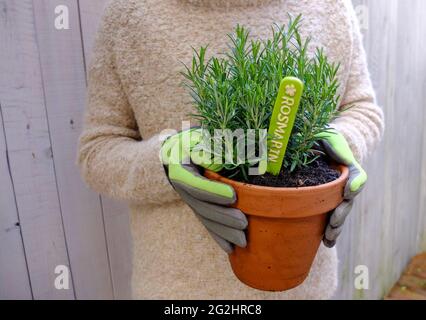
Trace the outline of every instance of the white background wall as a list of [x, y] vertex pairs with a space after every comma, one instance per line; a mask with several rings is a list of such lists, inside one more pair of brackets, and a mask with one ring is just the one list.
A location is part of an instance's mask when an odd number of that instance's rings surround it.
[[[43, 299], [129, 298], [130, 271], [130, 240], [126, 206], [100, 196], [88, 190], [81, 181], [75, 162], [76, 148], [85, 102], [86, 70], [97, 25], [107, 0], [0, 0], [0, 298]], [[346, 226], [338, 246], [341, 262], [340, 288], [336, 298], [381, 298], [396, 280], [411, 256], [422, 249], [426, 251], [426, 129], [423, 124], [426, 119], [426, 29], [426, 0], [356, 0], [354, 5], [366, 5], [369, 14], [363, 31], [374, 84], [386, 115], [387, 129], [385, 138], [379, 149], [366, 165], [370, 178], [367, 189], [360, 198]], [[54, 288], [55, 268], [58, 264], [68, 266], [71, 272], [70, 290], [58, 290]], [[370, 289], [363, 291], [355, 290], [353, 283], [355, 277], [354, 270], [357, 265], [366, 265], [370, 272]], [[70, 30], [59, 31], [54, 28], [55, 8], [59, 5], [69, 6]]]

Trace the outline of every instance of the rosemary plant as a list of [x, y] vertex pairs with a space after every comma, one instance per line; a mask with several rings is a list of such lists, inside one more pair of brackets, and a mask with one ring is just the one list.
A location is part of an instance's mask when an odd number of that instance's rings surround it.
[[[284, 170], [292, 171], [303, 166], [307, 166], [317, 158], [318, 154], [314, 149], [317, 140], [316, 135], [327, 130], [329, 124], [338, 114], [337, 107], [339, 98], [336, 93], [339, 85], [336, 76], [339, 66], [329, 62], [322, 49], [317, 48], [314, 56], [309, 56], [308, 52], [309, 38], [303, 39], [300, 33], [301, 16], [290, 18], [289, 24], [282, 26], [273, 25], [271, 38], [265, 40], [251, 39], [249, 32], [244, 26], [237, 26], [234, 33], [229, 36], [228, 51], [222, 55], [206, 59], [207, 47], [202, 47], [198, 50], [194, 50], [192, 65], [186, 66], [183, 74], [185, 78], [184, 83], [189, 90], [192, 97], [196, 112], [192, 116], [199, 120], [203, 128], [209, 131], [212, 137], [214, 129], [245, 130], [252, 129], [257, 130], [268, 129], [273, 108], [281, 80], [287, 76], [297, 77], [304, 82], [305, 88], [285, 157], [283, 166]], [[225, 164], [225, 170], [247, 177], [248, 168], [254, 164], [248, 161], [241, 162], [236, 159], [233, 163]], [[235, 150], [237, 142], [232, 142]]]

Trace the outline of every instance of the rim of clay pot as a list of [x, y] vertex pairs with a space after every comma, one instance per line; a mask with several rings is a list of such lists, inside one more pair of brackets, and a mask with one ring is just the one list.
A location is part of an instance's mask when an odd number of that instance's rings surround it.
[[335, 165], [334, 167], [342, 174], [337, 179], [328, 183], [316, 186], [308, 187], [291, 188], [287, 187], [275, 187], [259, 186], [229, 179], [222, 176], [217, 173], [210, 171], [205, 172], [206, 177], [229, 185], [233, 187], [237, 195], [237, 202], [233, 205], [249, 215], [273, 218], [302, 218], [314, 216], [327, 213], [337, 207], [343, 200], [344, 187], [349, 176], [349, 170], [346, 166], [340, 165]]
[[341, 184], [343, 180], [348, 179], [349, 175], [349, 170], [347, 166], [341, 165], [332, 166], [341, 172], [339, 178], [328, 183], [315, 186], [303, 187], [278, 187], [262, 186], [241, 182], [227, 178], [215, 172], [206, 169], [211, 177], [215, 176], [219, 181], [229, 184], [238, 186], [244, 188], [249, 188], [254, 190], [258, 190], [263, 192], [268, 191], [274, 193], [281, 193], [284, 191], [287, 193], [295, 193], [300, 194], [301, 192], [305, 192], [309, 193], [313, 191], [316, 191], [324, 189], [328, 189]]

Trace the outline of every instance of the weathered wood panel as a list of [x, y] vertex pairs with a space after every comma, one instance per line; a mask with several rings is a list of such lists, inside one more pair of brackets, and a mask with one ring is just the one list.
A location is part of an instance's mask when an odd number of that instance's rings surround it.
[[[417, 226], [418, 224], [418, 229], [417, 233], [421, 251], [426, 252], [426, 128], [424, 124], [426, 123], [426, 76], [424, 76], [419, 82], [421, 96], [419, 104], [423, 110], [423, 125], [424, 130], [423, 135], [423, 143], [420, 147], [423, 149], [422, 160], [421, 182], [420, 189], [420, 204], [419, 208]], [[426, 1], [423, 1], [419, 10], [423, 14], [418, 17], [420, 20], [420, 30], [424, 31], [420, 33], [421, 38], [419, 41], [417, 51], [418, 49], [419, 54], [426, 53], [426, 37], [425, 33], [426, 27], [426, 19], [424, 19], [424, 15], [426, 12]], [[418, 70], [424, 75], [426, 75], [426, 66], [423, 61], [423, 66]]]
[[105, 230], [109, 251], [109, 255], [111, 267], [111, 274], [114, 291], [114, 299], [131, 299], [131, 284], [132, 262], [130, 224], [127, 205], [110, 199], [103, 196], [102, 201], [104, 210], [105, 226]]
[[[102, 201], [104, 216], [105, 229], [109, 251], [109, 258], [111, 266], [111, 274], [113, 285], [115, 299], [127, 299], [131, 297], [130, 278], [131, 280], [131, 241], [129, 221], [128, 208], [126, 204], [108, 198], [103, 195]], [[80, 10], [81, 24], [83, 39], [83, 48], [86, 61], [85, 65], [89, 66], [92, 49], [96, 36], [98, 25], [107, 1], [105, 0], [79, 0]]]
[[[47, 122], [39, 52], [37, 45], [32, 0], [17, 1], [9, 0], [0, 0], [0, 6], [2, 10], [0, 34], [0, 94], [5, 136], [7, 140], [10, 169], [20, 220], [23, 240], [33, 296], [37, 299], [74, 299], [73, 283], [71, 278], [69, 290], [57, 290], [54, 286], [56, 266], [61, 265], [70, 267], [56, 182], [56, 173], [52, 157], [51, 136]], [[28, 276], [23, 272], [22, 277]], [[14, 281], [21, 281], [17, 277]]]
[[[104, 227], [103, 214], [99, 196], [90, 191], [83, 183], [75, 163], [77, 151], [78, 138], [82, 130], [81, 121], [81, 115], [85, 107], [85, 74], [78, 5], [77, 0], [46, 0], [33, 2], [40, 59], [43, 72], [43, 83], [48, 121], [51, 137], [53, 158], [55, 163], [57, 187], [62, 208], [65, 232], [74, 280], [75, 292], [77, 299], [83, 299], [104, 298], [109, 299], [113, 297], [111, 277]], [[55, 8], [59, 3], [66, 6], [69, 11], [69, 30], [57, 30], [54, 25], [55, 17]]]
[[[390, 270], [390, 277], [397, 280], [402, 270], [406, 266], [413, 254], [418, 249], [417, 236], [417, 215], [419, 211], [420, 198], [419, 197], [420, 175], [422, 168], [422, 151], [420, 147], [423, 141], [423, 125], [424, 104], [421, 102], [422, 92], [425, 88], [421, 86], [426, 71], [425, 54], [412, 46], [419, 46], [425, 38], [424, 30], [421, 30], [421, 22], [424, 18], [421, 11], [424, 1], [419, 1], [400, 1], [398, 7], [397, 50], [395, 68], [395, 103], [394, 118], [388, 122], [389, 130], [387, 138], [391, 140], [388, 145], [390, 149], [386, 151], [386, 157], [393, 162], [391, 173], [393, 179], [391, 183], [392, 188], [392, 215], [394, 235], [391, 248], [391, 257], [393, 269]], [[417, 105], [423, 105], [420, 109], [416, 107], [414, 113], [412, 108]], [[420, 14], [412, 16], [413, 11]]]
[[82, 35], [84, 47], [85, 58], [87, 65], [90, 61], [90, 59], [97, 32], [97, 30], [105, 8], [109, 1], [107, 0], [79, 0], [80, 16], [81, 21]]
[[[384, 209], [383, 196], [379, 194], [379, 190], [383, 190], [384, 167], [382, 163], [383, 159], [380, 155], [384, 153], [384, 143], [382, 143], [366, 165], [369, 176], [369, 181], [365, 191], [357, 200], [352, 213], [347, 220], [344, 231], [338, 244], [340, 263], [340, 277], [339, 290], [335, 298], [346, 299], [351, 299], [352, 297], [365, 298], [367, 293], [378, 298], [381, 294], [381, 286], [379, 276], [376, 269], [380, 264], [381, 252], [381, 243], [386, 237], [382, 239], [380, 227], [383, 222]], [[364, 30], [365, 36], [364, 42], [369, 59], [369, 67], [378, 96], [379, 104], [387, 105], [391, 102], [383, 100], [389, 95], [384, 93], [388, 87], [386, 80], [392, 78], [387, 67], [390, 58], [388, 49], [395, 42], [390, 38], [392, 27], [392, 18], [397, 0], [389, 2], [387, 6], [383, 7], [383, 1], [370, 2], [366, 1], [354, 1], [354, 5], [367, 5], [369, 16], [368, 29]], [[370, 290], [366, 293], [355, 289], [354, 285], [355, 275], [355, 267], [359, 265], [364, 265], [368, 267], [370, 272]], [[376, 28], [380, 30], [387, 30], [381, 37], [376, 39], [374, 32]], [[379, 8], [383, 12], [379, 15], [375, 14]], [[378, 47], [382, 48], [376, 51]]]
[[[382, 297], [397, 279], [408, 261], [419, 249], [419, 236], [425, 233], [425, 226], [422, 221], [425, 212], [418, 206], [423, 201], [418, 188], [426, 183], [420, 176], [424, 163], [422, 159], [422, 147], [424, 132], [422, 121], [424, 117], [424, 107], [417, 107], [425, 104], [424, 93], [425, 73], [418, 71], [426, 69], [426, 60], [421, 49], [421, 37], [425, 38], [426, 30], [419, 12], [425, 12], [424, 1], [412, 0], [408, 1], [388, 0], [353, 1], [357, 5], [366, 5], [369, 12], [369, 26], [365, 33], [365, 45], [369, 60], [369, 65], [379, 104], [383, 107], [386, 118], [386, 133], [382, 144], [366, 164], [370, 179], [366, 190], [357, 201], [356, 205], [343, 234], [339, 247], [341, 274], [340, 288], [336, 297], [347, 299], [354, 298], [373, 299]], [[354, 286], [355, 270], [356, 265], [364, 265], [369, 268], [370, 288], [366, 290], [356, 290]]]
[[[0, 261], [0, 299], [4, 298], [11, 299], [30, 299], [32, 296], [28, 274], [25, 255], [20, 228], [20, 224], [15, 200], [14, 191], [8, 160], [8, 152], [4, 132], [3, 121], [0, 108], [0, 175], [1, 179], [0, 188]], [[0, 7], [0, 14], [3, 12]]]

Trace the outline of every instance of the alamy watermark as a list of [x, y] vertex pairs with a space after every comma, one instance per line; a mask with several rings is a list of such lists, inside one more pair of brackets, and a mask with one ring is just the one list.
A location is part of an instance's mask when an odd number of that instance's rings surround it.
[[355, 289], [360, 290], [368, 290], [369, 288], [369, 269], [367, 266], [363, 265], [358, 265], [357, 267], [356, 265], [354, 272], [356, 276], [354, 280], [354, 285]]
[[54, 283], [54, 287], [58, 290], [69, 290], [70, 288], [70, 272], [69, 268], [65, 265], [59, 265], [55, 268], [54, 272], [57, 276], [55, 278]]
[[69, 18], [69, 10], [68, 6], [64, 5], [58, 5], [57, 7], [56, 5], [54, 12], [55, 12], [55, 16], [54, 25], [57, 30], [68, 30], [70, 29]]
[[363, 30], [368, 30], [369, 28], [369, 7], [366, 5], [358, 5], [354, 7], [357, 18], [359, 22], [360, 29]]

